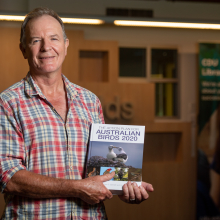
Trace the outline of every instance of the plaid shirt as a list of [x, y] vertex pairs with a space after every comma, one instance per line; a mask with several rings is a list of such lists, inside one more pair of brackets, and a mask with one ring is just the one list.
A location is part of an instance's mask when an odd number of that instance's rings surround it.
[[[47, 100], [30, 75], [29, 73], [24, 79], [9, 88], [0, 94], [0, 189], [3, 192], [8, 182], [17, 171], [24, 169], [39, 174], [56, 178], [77, 180], [82, 178], [84, 174], [84, 167], [90, 127], [91, 123], [104, 123], [101, 105], [98, 99], [94, 94], [83, 88], [69, 82], [67, 78], [63, 75], [63, 80], [66, 88], [69, 108], [66, 123]], [[5, 194], [6, 208], [2, 219], [97, 219], [106, 219], [105, 211], [103, 203], [95, 205], [90, 205], [77, 198], [41, 199], [34, 199], [20, 196]]]

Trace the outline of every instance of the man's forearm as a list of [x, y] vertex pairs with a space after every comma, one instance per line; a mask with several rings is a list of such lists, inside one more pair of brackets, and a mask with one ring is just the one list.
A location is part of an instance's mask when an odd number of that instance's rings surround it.
[[4, 192], [6, 192], [17, 195], [33, 198], [48, 198], [73, 197], [77, 197], [90, 204], [94, 204], [104, 200], [112, 198], [111, 192], [104, 186], [103, 182], [112, 179], [114, 175], [114, 173], [107, 174], [102, 176], [95, 176], [80, 180], [69, 180], [50, 177], [45, 176], [33, 173], [29, 171], [24, 170], [20, 170], [15, 174], [13, 176], [7, 185]]
[[24, 170], [20, 170], [15, 174], [14, 175], [8, 183], [4, 191], [10, 193], [18, 195], [23, 196], [34, 198], [42, 198], [73, 197], [77, 197], [77, 189], [78, 185], [77, 180], [72, 180], [60, 179], [37, 174], [29, 171]]

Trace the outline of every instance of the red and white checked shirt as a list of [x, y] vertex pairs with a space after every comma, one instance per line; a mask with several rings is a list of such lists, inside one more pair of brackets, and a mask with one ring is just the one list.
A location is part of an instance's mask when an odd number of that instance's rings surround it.
[[[84, 174], [84, 168], [90, 127], [91, 123], [104, 123], [102, 110], [100, 102], [94, 94], [87, 90], [70, 82], [64, 75], [63, 78], [67, 93], [69, 110], [68, 111], [66, 123], [47, 100], [30, 75], [29, 73], [24, 79], [4, 91], [0, 95], [0, 190], [3, 192], [8, 182], [17, 171], [24, 169], [39, 174], [56, 178], [77, 180], [82, 178]], [[104, 204], [90, 205], [77, 198], [41, 199], [35, 199], [14, 195], [12, 196], [5, 194], [6, 206], [3, 219], [97, 219], [106, 219]]]

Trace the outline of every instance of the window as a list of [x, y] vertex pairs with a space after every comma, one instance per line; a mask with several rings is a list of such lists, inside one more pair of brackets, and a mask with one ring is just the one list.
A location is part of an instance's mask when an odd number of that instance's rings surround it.
[[[142, 82], [146, 81], [155, 83], [155, 116], [161, 118], [175, 117], [179, 116], [179, 103], [178, 99], [179, 95], [179, 87], [177, 65], [177, 58], [178, 56], [177, 49], [171, 49], [151, 48], [149, 52], [148, 52], [150, 65], [147, 65], [147, 54], [146, 56], [147, 48], [124, 48], [119, 48], [119, 72], [120, 80], [134, 82], [134, 78], [138, 82]], [[147, 75], [147, 66], [150, 68]]]
[[151, 76], [150, 74], [151, 81], [155, 82], [155, 88], [156, 92], [155, 97], [155, 115], [159, 117], [171, 117], [179, 115], [177, 109], [178, 107], [177, 97], [178, 95], [178, 90], [177, 67], [177, 49], [151, 49]]
[[176, 78], [177, 74], [176, 63], [177, 65], [177, 50], [167, 49], [152, 49], [151, 52], [151, 61], [152, 59], [151, 66], [151, 77], [154, 78], [161, 78], [159, 79], [168, 78]]
[[159, 117], [164, 116], [171, 117], [173, 116], [177, 116], [177, 101], [176, 103], [177, 97], [177, 91], [178, 87], [177, 87], [176, 83], [155, 83], [155, 105], [155, 111], [156, 109], [155, 115]]
[[146, 77], [146, 49], [138, 48], [120, 48], [119, 51], [119, 56], [120, 62], [119, 73], [120, 77]]

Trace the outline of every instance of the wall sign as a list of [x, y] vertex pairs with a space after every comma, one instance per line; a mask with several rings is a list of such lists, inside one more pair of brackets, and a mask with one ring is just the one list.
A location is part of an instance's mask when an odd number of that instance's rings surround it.
[[[113, 100], [109, 102], [104, 103], [103, 109], [104, 109], [104, 115], [110, 120], [117, 120], [121, 118], [127, 120], [129, 120], [133, 118], [134, 116], [133, 103], [131, 102], [121, 102], [120, 98], [119, 96], [115, 96]], [[104, 102], [104, 98], [100, 96], [99, 97], [102, 103], [103, 102]]]
[[[217, 119], [219, 114], [217, 110], [220, 102], [220, 44], [206, 43], [200, 43], [199, 46], [199, 140], [199, 144], [201, 139], [202, 138], [204, 144], [204, 138], [206, 138], [206, 145], [209, 145], [208, 148], [213, 149], [215, 146], [216, 139], [218, 135], [218, 123], [219, 123]], [[203, 137], [202, 137], [203, 132]]]

